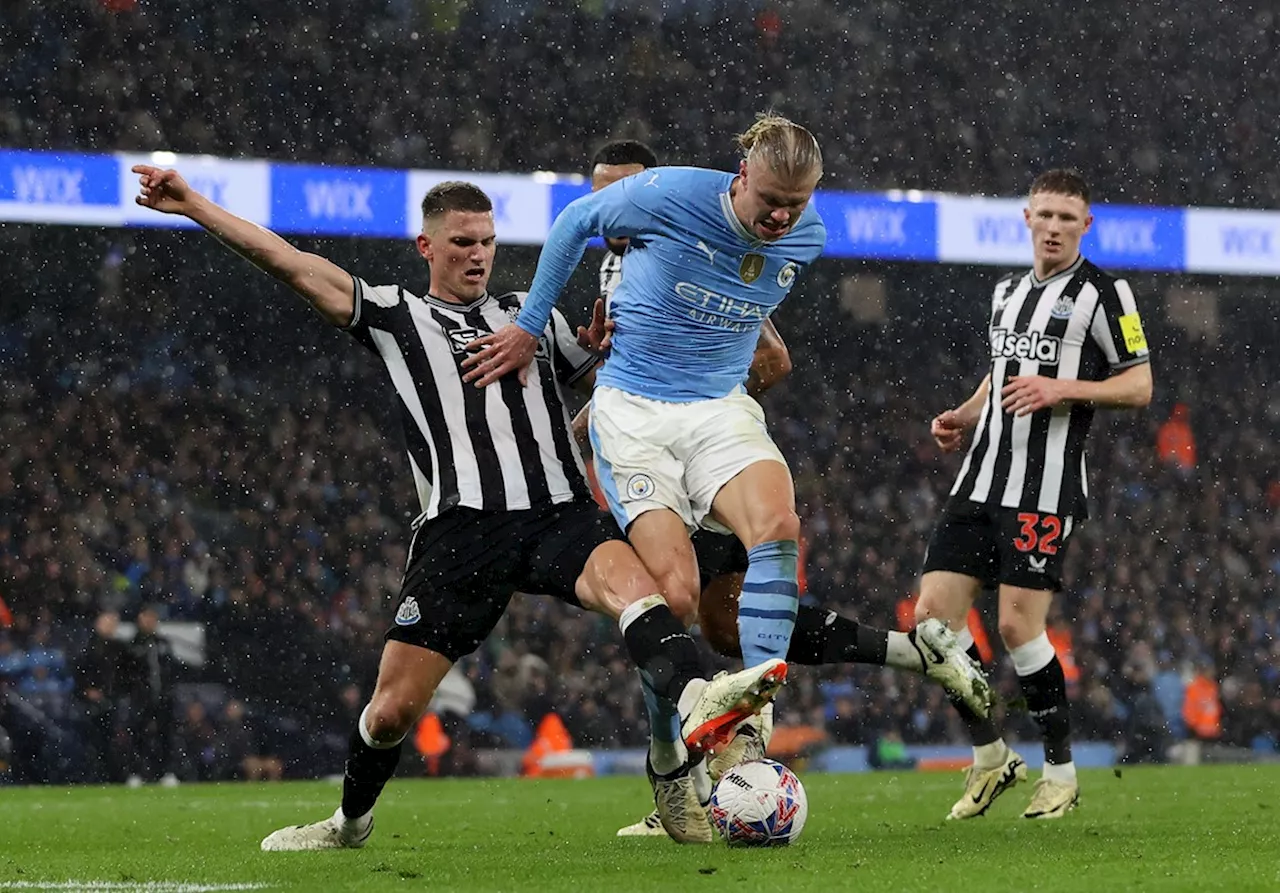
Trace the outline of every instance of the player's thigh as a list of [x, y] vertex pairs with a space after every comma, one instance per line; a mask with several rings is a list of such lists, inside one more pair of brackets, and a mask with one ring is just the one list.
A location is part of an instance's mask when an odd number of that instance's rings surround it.
[[627, 535], [636, 552], [655, 580], [673, 613], [687, 625], [693, 623], [698, 610], [700, 587], [698, 565], [685, 520], [673, 512], [659, 509], [645, 512], [632, 523]]
[[616, 619], [627, 605], [658, 591], [658, 586], [612, 520], [592, 503], [575, 501], [551, 507], [537, 526], [528, 528], [526, 560], [518, 588], [523, 591], [547, 594], [573, 605], [601, 613]]
[[1045, 632], [1047, 619], [1055, 592], [1049, 590], [1035, 589], [1002, 584], [999, 588], [998, 630], [1002, 640], [1008, 649], [1016, 648], [1033, 640]]
[[679, 432], [684, 416], [680, 405], [649, 400], [608, 387], [596, 388], [592, 398], [589, 430], [597, 478], [611, 513], [623, 531], [629, 531], [634, 521], [646, 512], [663, 509], [673, 512], [688, 526], [695, 526], [684, 482], [684, 468], [669, 448], [672, 438]]
[[795, 511], [794, 484], [784, 457], [768, 434], [762, 410], [757, 402], [745, 394], [734, 394], [727, 397], [697, 404], [696, 424], [687, 426], [687, 438], [672, 447], [677, 457], [684, 460], [686, 485], [696, 523], [703, 525], [708, 517], [716, 524], [733, 531], [748, 548], [768, 541], [798, 538], [799, 524]]
[[393, 622], [385, 638], [432, 651], [454, 662], [473, 651], [489, 635], [509, 603], [521, 570], [525, 512], [483, 512], [459, 506], [428, 522], [415, 534], [409, 565], [401, 589], [400, 600]]
[[393, 741], [404, 736], [425, 712], [438, 686], [453, 664], [453, 660], [434, 650], [394, 639], [388, 639], [384, 645], [374, 692], [366, 714], [367, 731], [376, 740]]

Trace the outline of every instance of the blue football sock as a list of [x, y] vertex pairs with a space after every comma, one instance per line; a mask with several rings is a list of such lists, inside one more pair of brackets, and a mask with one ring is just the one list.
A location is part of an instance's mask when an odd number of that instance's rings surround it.
[[680, 732], [680, 721], [676, 705], [671, 701], [657, 694], [650, 675], [642, 669], [639, 673], [641, 681], [644, 700], [649, 717], [651, 738], [649, 753], [651, 765], [660, 774], [670, 773], [682, 765], [688, 756]]
[[740, 598], [738, 626], [744, 666], [752, 667], [772, 658], [786, 658], [798, 611], [798, 544], [794, 541], [774, 541], [760, 544], [748, 551], [749, 565], [745, 577]]

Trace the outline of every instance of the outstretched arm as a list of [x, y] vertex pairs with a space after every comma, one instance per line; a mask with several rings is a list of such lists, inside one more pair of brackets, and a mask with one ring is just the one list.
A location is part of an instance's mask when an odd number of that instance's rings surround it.
[[539, 338], [546, 326], [556, 302], [582, 257], [589, 239], [599, 226], [599, 197], [622, 184], [616, 184], [608, 189], [576, 199], [557, 217], [547, 236], [527, 298], [514, 326], [506, 326], [493, 334], [476, 339], [467, 345], [472, 355], [463, 361], [464, 381], [475, 383], [477, 387], [485, 387], [513, 371], [519, 371], [521, 383], [525, 381], [527, 367], [533, 360]]
[[221, 207], [190, 187], [178, 172], [145, 165], [136, 165], [130, 170], [140, 175], [140, 193], [135, 199], [137, 204], [165, 213], [185, 216], [201, 226], [235, 252], [257, 267], [288, 286], [303, 297], [331, 324], [342, 327], [351, 324], [354, 314], [354, 289], [352, 276], [340, 267], [320, 256], [299, 250], [268, 229], [244, 219]]

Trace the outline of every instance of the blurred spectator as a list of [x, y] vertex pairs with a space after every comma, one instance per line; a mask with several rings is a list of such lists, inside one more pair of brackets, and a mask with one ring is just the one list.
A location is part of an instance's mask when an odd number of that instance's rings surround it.
[[176, 767], [174, 774], [180, 781], [209, 781], [218, 778], [217, 731], [209, 718], [204, 704], [196, 698], [186, 704], [183, 717], [174, 734], [174, 763]]
[[266, 740], [266, 736], [257, 728], [257, 723], [240, 700], [232, 699], [225, 704], [219, 724], [217, 743], [218, 762], [217, 777], [221, 779], [238, 779], [251, 781], [280, 780], [283, 775], [283, 761], [273, 753]]
[[1222, 707], [1218, 683], [1213, 679], [1211, 666], [1202, 664], [1197, 666], [1195, 674], [1186, 686], [1182, 714], [1188, 730], [1194, 739], [1204, 742], [1216, 741], [1222, 734]]
[[114, 611], [103, 611], [95, 620], [94, 633], [80, 659], [76, 674], [78, 694], [84, 706], [87, 723], [87, 744], [103, 769], [101, 781], [118, 782], [124, 780], [126, 770], [122, 759], [125, 749], [117, 739], [124, 699], [123, 684], [131, 675], [126, 663], [130, 658], [125, 644], [118, 639], [119, 617]]
[[1189, 408], [1185, 403], [1180, 402], [1175, 404], [1169, 417], [1159, 427], [1157, 437], [1157, 455], [1161, 461], [1185, 474], [1193, 472], [1197, 463], [1195, 437], [1190, 423]]
[[129, 781], [131, 785], [157, 780], [166, 785], [177, 784], [174, 760], [174, 737], [175, 709], [173, 695], [173, 680], [176, 660], [171, 644], [158, 633], [159, 616], [155, 607], [147, 606], [136, 617], [137, 631], [128, 645], [129, 660], [125, 687], [129, 700], [129, 724], [134, 762]]

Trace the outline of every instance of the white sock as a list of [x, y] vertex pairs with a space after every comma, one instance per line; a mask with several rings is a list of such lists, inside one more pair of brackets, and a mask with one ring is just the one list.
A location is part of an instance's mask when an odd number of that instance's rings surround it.
[[407, 734], [394, 741], [388, 742], [384, 742], [374, 739], [368, 729], [367, 716], [370, 705], [366, 705], [361, 714], [358, 721], [358, 730], [361, 737], [365, 744], [374, 749], [390, 749], [395, 747], [403, 741]]
[[1076, 764], [1072, 761], [1062, 764], [1053, 764], [1046, 762], [1043, 768], [1043, 778], [1053, 781], [1070, 784], [1077, 784]]
[[672, 742], [667, 742], [651, 737], [649, 747], [649, 761], [654, 771], [660, 775], [666, 775], [675, 771], [685, 764], [688, 758], [688, 753], [683, 741], [678, 739]]
[[988, 744], [973, 746], [974, 765], [981, 769], [991, 769], [1000, 766], [1005, 760], [1007, 756], [1007, 746], [1002, 738]]
[[372, 821], [372, 809], [363, 815], [355, 818], [347, 817], [340, 806], [333, 816], [333, 820], [342, 826], [352, 826], [359, 832], [363, 832]]
[[918, 673], [924, 673], [926, 669], [923, 655], [912, 641], [909, 634], [895, 631], [888, 631], [888, 635], [885, 665]]
[[1054, 660], [1056, 653], [1045, 631], [1038, 636], [1018, 647], [1010, 649], [1010, 656], [1014, 664], [1016, 673], [1020, 677], [1029, 676], [1041, 670]]
[[962, 651], [966, 651], [976, 643], [966, 622], [960, 630], [954, 632], [958, 646]]

